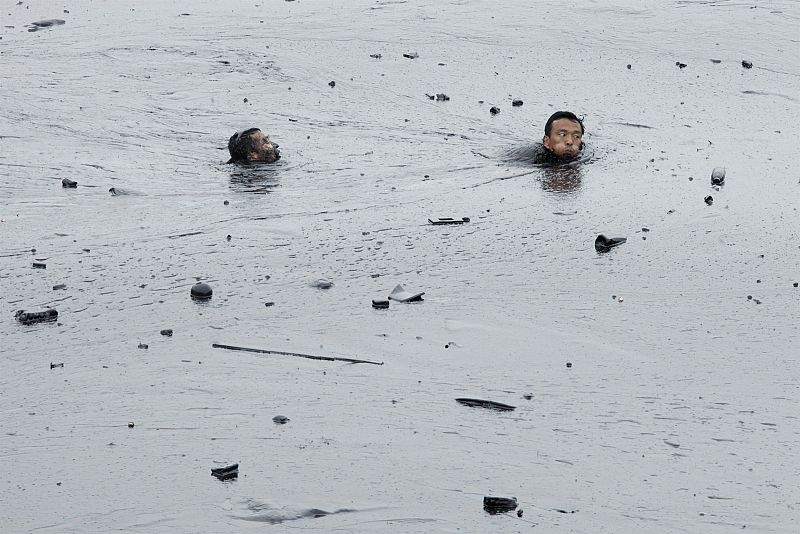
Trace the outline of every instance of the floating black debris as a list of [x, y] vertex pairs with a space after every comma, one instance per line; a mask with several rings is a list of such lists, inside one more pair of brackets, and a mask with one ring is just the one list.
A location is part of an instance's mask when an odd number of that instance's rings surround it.
[[271, 307], [275, 305], [275, 303], [271, 301], [269, 302], [265, 302], [265, 307]]
[[211, 474], [215, 477], [222, 481], [231, 479], [238, 478], [238, 470], [239, 464], [237, 463], [232, 465], [224, 467], [211, 469]]
[[398, 284], [392, 291], [388, 298], [394, 300], [401, 302], [414, 302], [423, 301], [422, 297], [425, 293], [423, 292], [413, 293], [405, 290], [402, 286]]
[[46, 269], [46, 263], [40, 262], [33, 262], [32, 265], [33, 268], [44, 269]]
[[287, 423], [291, 420], [287, 417], [282, 415], [275, 415], [272, 420], [275, 424], [279, 424], [282, 425]]
[[171, 329], [164, 329], [160, 331], [160, 334], [163, 336], [171, 337], [173, 334], [173, 330]]
[[512, 106], [515, 107], [519, 107], [523, 105], [525, 103], [520, 99], [516, 99], [512, 100]]
[[679, 69], [682, 69], [686, 67], [688, 65], [679, 61], [677, 61], [676, 63], [676, 67], [677, 65]]
[[404, 53], [403, 56], [404, 57], [410, 59], [417, 59], [419, 56], [417, 52], [412, 52], [408, 53]]
[[67, 288], [66, 284], [61, 283], [63, 284], [59, 284], [52, 286], [53, 291], [54, 290], [62, 290]]
[[505, 498], [507, 497], [495, 497], [485, 496], [483, 499], [483, 509], [490, 514], [498, 514], [512, 511], [516, 509], [518, 505], [516, 497]]
[[428, 94], [426, 92], [426, 96], [431, 100], [442, 101], [449, 101], [450, 97], [447, 95], [443, 93], [438, 93], [434, 95]]
[[327, 84], [332, 88], [335, 87], [336, 83], [335, 81], [331, 81]]
[[211, 298], [213, 292], [211, 286], [204, 282], [198, 282], [192, 286], [190, 293], [192, 298], [198, 300], [206, 300]]
[[51, 361], [50, 366], [50, 368], [51, 370], [55, 368], [62, 368], [64, 367], [64, 363], [63, 362], [59, 363], [52, 363]]
[[66, 178], [62, 179], [62, 187], [67, 188], [76, 188], [78, 184], [77, 182]]
[[712, 205], [714, 200], [712, 196], [710, 195], [709, 195], [704, 198], [704, 202], [708, 205]]
[[140, 343], [139, 343], [137, 347], [139, 349], [147, 350], [149, 348], [148, 344]]
[[741, 65], [746, 69], [751, 69], [753, 66], [752, 62], [746, 60], [742, 60]]
[[46, 19], [44, 20], [36, 21], [31, 24], [28, 30], [30, 32], [34, 32], [39, 30], [45, 28], [61, 25], [65, 24], [65, 21], [61, 19]]
[[711, 176], [711, 181], [712, 185], [724, 185], [725, 179], [726, 171], [724, 167], [717, 167], [713, 169]]
[[378, 53], [374, 54], [370, 54], [370, 56], [371, 58], [380, 59], [382, 58], [382, 54]]
[[470, 218], [464, 217], [457, 219], [445, 217], [445, 218], [428, 219], [429, 223], [436, 225], [441, 225], [462, 224], [468, 222], [470, 222]]
[[319, 279], [312, 283], [311, 286], [312, 287], [319, 289], [324, 290], [330, 289], [334, 284], [330, 281], [325, 279]]
[[628, 238], [620, 237], [609, 238], [601, 234], [596, 237], [595, 243], [595, 248], [597, 252], [608, 252], [612, 248], [620, 245], [626, 242]]
[[494, 401], [469, 398], [456, 398], [455, 400], [461, 404], [472, 407], [480, 407], [500, 411], [513, 411], [516, 407]]
[[490, 113], [493, 115], [500, 113], [500, 109], [498, 107], [494, 106], [493, 105], [490, 109]]
[[23, 324], [32, 324], [42, 322], [55, 321], [59, 315], [56, 309], [49, 309], [48, 310], [37, 312], [27, 312], [20, 310], [15, 313], [15, 316], [18, 321]]
[[372, 302], [372, 307], [376, 309], [385, 309], [389, 308], [389, 300], [373, 299]]

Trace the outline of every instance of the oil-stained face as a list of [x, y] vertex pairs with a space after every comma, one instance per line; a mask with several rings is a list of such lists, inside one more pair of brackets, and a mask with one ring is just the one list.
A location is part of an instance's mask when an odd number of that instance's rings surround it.
[[576, 156], [582, 147], [583, 130], [579, 123], [565, 118], [555, 120], [552, 124], [550, 135], [545, 135], [543, 139], [543, 145], [554, 154], [559, 157], [567, 158]]
[[268, 135], [259, 130], [250, 134], [250, 146], [248, 152], [248, 161], [255, 162], [260, 162], [271, 163], [277, 161], [280, 157], [280, 153], [278, 149], [279, 145], [271, 142]]

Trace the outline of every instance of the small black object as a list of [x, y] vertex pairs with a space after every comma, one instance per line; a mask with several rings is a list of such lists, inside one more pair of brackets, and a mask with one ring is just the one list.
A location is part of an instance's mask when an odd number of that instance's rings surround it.
[[46, 264], [41, 262], [33, 262], [32, 265], [33, 268], [46, 269]]
[[160, 331], [160, 334], [164, 336], [171, 337], [173, 334], [173, 330], [171, 329], [164, 329]]
[[509, 498], [503, 497], [493, 497], [485, 496], [483, 500], [483, 507], [485, 511], [491, 514], [496, 514], [508, 512], [515, 510], [518, 505], [517, 500], [514, 496]]
[[328, 84], [331, 88], [335, 87], [336, 83], [335, 81], [330, 81]]
[[450, 99], [451, 98], [447, 95], [443, 93], [437, 93], [435, 96], [436, 101], [449, 101]]
[[417, 52], [413, 52], [409, 53], [405, 53], [404, 52], [403, 57], [410, 59], [417, 59], [419, 56]]
[[521, 509], [517, 510], [517, 517], [520, 517], [520, 519], [523, 515], [523, 511], [524, 510]]
[[143, 343], [139, 343], [137, 347], [139, 349], [147, 350], [149, 347], [148, 345]]
[[632, 66], [631, 64], [627, 64], [627, 69], [630, 70], [631, 70]]
[[287, 423], [291, 420], [287, 417], [282, 415], [276, 415], [278, 416], [274, 416], [272, 420], [275, 424], [279, 424], [282, 425]]
[[798, 282], [794, 282], [793, 285], [793, 287], [797, 288], [799, 285], [799, 283]]
[[523, 398], [527, 400], [530, 400], [534, 397], [533, 396], [532, 394], [525, 394], [524, 393]]
[[110, 189], [109, 187], [109, 192], [110, 192], [112, 196], [116, 196], [117, 194], [116, 188], [112, 187]]
[[66, 289], [66, 284], [61, 283], [63, 284], [58, 284], [53, 286], [52, 289], [55, 290], [59, 290]]
[[198, 300], [206, 300], [211, 298], [213, 292], [211, 286], [204, 282], [198, 282], [192, 286], [190, 293], [192, 298]]
[[711, 185], [723, 185], [725, 181], [725, 177], [726, 171], [724, 167], [717, 167], [713, 169], [711, 176]]
[[715, 64], [718, 64], [722, 62], [721, 60], [717, 59], [710, 59], [711, 62]]
[[627, 238], [622, 237], [608, 238], [602, 234], [597, 236], [595, 243], [595, 248], [597, 252], [608, 252], [612, 248], [622, 244], [626, 242]]
[[479, 407], [501, 411], [513, 411], [516, 407], [494, 401], [489, 400], [466, 398], [455, 398], [456, 401], [463, 405], [473, 407]]
[[244, 97], [246, 98], [243, 98], [243, 103], [248, 103], [248, 98]]
[[570, 362], [566, 362], [566, 367], [568, 368], [572, 368], [572, 363]]
[[676, 66], [678, 66], [680, 70], [681, 69], [685, 68], [688, 65], [684, 63], [683, 63], [679, 61], [677, 63], [676, 61]]
[[512, 105], [513, 107], [517, 107], [522, 106], [524, 102], [523, 101], [519, 99], [516, 99], [512, 101]]
[[275, 303], [271, 301], [270, 302], [266, 302], [265, 305], [267, 307], [275, 306], [274, 305]]
[[50, 366], [50, 368], [51, 370], [55, 368], [62, 368], [64, 367], [64, 363], [63, 362], [59, 363], [52, 363], [51, 361]]
[[66, 178], [62, 179], [62, 187], [67, 188], [76, 188], [78, 184], [77, 182]]
[[15, 316], [18, 321], [23, 324], [31, 324], [39, 322], [55, 321], [57, 319], [58, 313], [56, 309], [48, 309], [48, 310], [37, 312], [27, 312], [20, 310], [16, 312]]
[[493, 105], [490, 109], [490, 113], [493, 115], [500, 113], [500, 109], [498, 107], [494, 106]]
[[753, 66], [752, 62], [746, 60], [742, 60], [741, 65], [746, 69], [751, 69]]
[[229, 206], [229, 202], [228, 200], [224, 200], [223, 204], [227, 206], [228, 204]]
[[460, 219], [456, 219], [447, 217], [444, 218], [428, 219], [429, 223], [436, 225], [461, 224], [468, 222], [470, 222], [470, 220], [467, 216]]
[[227, 242], [232, 240], [232, 237], [229, 233], [226, 237]]
[[376, 309], [385, 309], [389, 308], [389, 300], [376, 299], [372, 299], [372, 307]]
[[382, 58], [382, 54], [378, 53], [374, 54], [370, 54], [370, 56], [371, 58], [380, 59]]
[[239, 467], [238, 463], [229, 466], [218, 468], [211, 468], [211, 475], [223, 481], [235, 478], [238, 478], [238, 467]]
[[712, 196], [710, 195], [709, 195], [704, 198], [704, 202], [708, 205], [712, 205], [714, 200]]

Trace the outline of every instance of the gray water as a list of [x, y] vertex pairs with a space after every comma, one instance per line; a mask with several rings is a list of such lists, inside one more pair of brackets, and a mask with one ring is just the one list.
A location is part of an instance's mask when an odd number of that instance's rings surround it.
[[[436, 2], [419, 1], [113, 2], [21, 3], [9, 0], [0, 5], [0, 333], [0, 406], [2, 411], [0, 517], [3, 532], [447, 532], [648, 533], [796, 532], [799, 520], [798, 332], [800, 264], [796, 141], [800, 119], [800, 4], [784, 1]], [[541, 169], [518, 156], [541, 139], [544, 120], [558, 108], [585, 116], [590, 157], [575, 169]], [[284, 155], [276, 165], [245, 168], [226, 165], [228, 136], [253, 125], [270, 132]], [[214, 349], [212, 343], [385, 362], [381, 367]], [[371, 299], [386, 297], [397, 284], [425, 294], [425, 301], [372, 310]], [[516, 496], [525, 514], [487, 515], [481, 508], [483, 495]], [[24, 326], [14, 320], [15, 310], [58, 309], [58, 322]], [[511, 413], [460, 406], [455, 397], [486, 398], [518, 407]], [[189, 289], [199, 279], [211, 284], [215, 296], [206, 304], [190, 300]], [[239, 480], [220, 482], [210, 476], [210, 468], [239, 462]], [[629, 238], [606, 255], [594, 252], [598, 233]], [[431, 226], [428, 217], [470, 217], [461, 226]], [[727, 167], [727, 183], [712, 190], [709, 174], [717, 166]], [[58, 17], [66, 23], [30, 33], [28, 23]], [[437, 103], [424, 95], [442, 92], [451, 100]], [[78, 181], [77, 189], [61, 188], [62, 177]], [[313, 286], [321, 278], [334, 283], [327, 291]]]

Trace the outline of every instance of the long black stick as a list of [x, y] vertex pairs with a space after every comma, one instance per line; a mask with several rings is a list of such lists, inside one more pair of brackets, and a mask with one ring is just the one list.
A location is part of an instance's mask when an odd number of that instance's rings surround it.
[[350, 363], [363, 363], [377, 365], [383, 365], [385, 362], [379, 362], [364, 360], [339, 357], [330, 357], [304, 354], [300, 353], [288, 352], [251, 348], [212, 343], [212, 348], [217, 348], [267, 354], [272, 354], [292, 356], [316, 360], [331, 361], [340, 361]]

